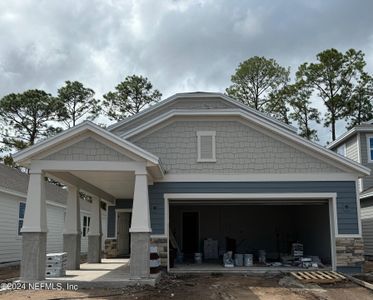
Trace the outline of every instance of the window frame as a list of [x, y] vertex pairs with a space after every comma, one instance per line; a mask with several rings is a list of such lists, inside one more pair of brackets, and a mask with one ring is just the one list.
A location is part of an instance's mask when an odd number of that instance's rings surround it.
[[[22, 232], [21, 232], [24, 222], [25, 213], [26, 209], [26, 201], [19, 201], [18, 204], [18, 214], [17, 231], [17, 235], [18, 237], [22, 237]], [[20, 217], [20, 214], [21, 204], [24, 204], [25, 207], [24, 208], [23, 218]], [[19, 224], [20, 226], [20, 221], [22, 221], [22, 225], [20, 228]]]
[[[198, 152], [197, 162], [216, 162], [216, 131], [197, 131], [197, 154]], [[202, 158], [201, 155], [201, 137], [206, 137], [204, 136], [211, 137], [212, 137], [212, 158]]]
[[[90, 225], [90, 216], [86, 215], [83, 215], [82, 222], [82, 228], [81, 233], [83, 238], [87, 237], [89, 233]], [[86, 224], [87, 225], [84, 225], [84, 221], [85, 217], [87, 221]]]
[[373, 160], [371, 156], [371, 151], [373, 151], [373, 148], [370, 147], [370, 139], [373, 139], [373, 134], [368, 134], [366, 135], [367, 157], [367, 162], [369, 163], [373, 163]]

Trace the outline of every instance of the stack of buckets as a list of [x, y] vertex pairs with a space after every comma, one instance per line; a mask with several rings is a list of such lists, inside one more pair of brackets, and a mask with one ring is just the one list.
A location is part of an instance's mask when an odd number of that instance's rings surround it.
[[160, 258], [158, 252], [157, 246], [150, 245], [150, 273], [153, 274], [158, 273], [160, 270]]
[[240, 267], [244, 267], [242, 266], [248, 267], [253, 265], [253, 255], [251, 254], [240, 254], [236, 253], [234, 257], [234, 262], [235, 266]]
[[195, 253], [194, 260], [196, 264], [202, 264], [202, 253]]

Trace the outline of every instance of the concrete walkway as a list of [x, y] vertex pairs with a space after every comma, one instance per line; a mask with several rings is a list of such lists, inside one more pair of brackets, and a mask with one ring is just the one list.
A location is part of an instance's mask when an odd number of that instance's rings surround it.
[[160, 278], [161, 274], [151, 274], [149, 278], [130, 279], [129, 259], [102, 259], [102, 263], [85, 263], [80, 265], [80, 270], [68, 270], [65, 277], [51, 278], [46, 278], [46, 281], [53, 282], [59, 282], [77, 285], [81, 288], [119, 288], [131, 285], [140, 284], [154, 286]]

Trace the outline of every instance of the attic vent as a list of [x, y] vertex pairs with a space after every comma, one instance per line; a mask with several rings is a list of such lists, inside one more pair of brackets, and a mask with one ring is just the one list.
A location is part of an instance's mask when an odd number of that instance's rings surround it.
[[215, 138], [216, 132], [214, 131], [198, 131], [197, 133], [197, 137], [198, 157], [197, 162], [216, 162], [215, 143]]

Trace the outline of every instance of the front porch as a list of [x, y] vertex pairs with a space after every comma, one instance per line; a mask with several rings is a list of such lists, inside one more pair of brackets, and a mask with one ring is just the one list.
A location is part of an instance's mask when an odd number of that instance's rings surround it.
[[[67, 190], [67, 198], [63, 237], [63, 251], [67, 253], [67, 264], [68, 276], [63, 280], [85, 281], [86, 275], [88, 281], [113, 282], [120, 280], [135, 282], [150, 280], [149, 253], [151, 226], [149, 204], [148, 186], [155, 179], [163, 176], [163, 171], [158, 158], [138, 147], [111, 134], [94, 124], [87, 121], [50, 139], [35, 145], [17, 154], [14, 159], [21, 165], [28, 168], [30, 176], [26, 207], [22, 230], [22, 243], [21, 280], [28, 281], [45, 281], [46, 262], [47, 222], [45, 193], [46, 177], [63, 184]], [[106, 261], [102, 264], [102, 236], [101, 203], [104, 202], [108, 205], [115, 205], [116, 199], [132, 199], [131, 220], [126, 229], [130, 237], [130, 258], [131, 264], [117, 261]], [[88, 238], [88, 263], [80, 266], [80, 253], [81, 237], [79, 200], [81, 191], [90, 197], [92, 202]], [[108, 267], [111, 272], [105, 271]]]
[[152, 274], [147, 278], [132, 279], [130, 273], [130, 268], [129, 259], [102, 259], [100, 263], [87, 263], [81, 264], [79, 270], [70, 270], [66, 271], [66, 276], [55, 278], [46, 278], [46, 281], [53, 282], [58, 282], [64, 285], [68, 284], [70, 285], [76, 285], [80, 288], [122, 288], [131, 285], [144, 284], [154, 286], [159, 280], [162, 273]]

